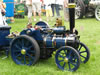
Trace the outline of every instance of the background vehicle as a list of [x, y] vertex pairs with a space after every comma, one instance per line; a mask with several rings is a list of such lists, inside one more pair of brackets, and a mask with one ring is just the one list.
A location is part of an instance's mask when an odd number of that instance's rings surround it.
[[95, 8], [90, 6], [89, 4], [90, 0], [76, 0], [76, 6], [75, 11], [76, 9], [75, 14], [76, 17], [74, 18], [78, 19], [79, 18], [83, 18], [83, 16], [87, 17], [91, 17], [90, 18], [95, 16], [94, 12], [95, 14], [94, 10], [95, 12]]
[[95, 16], [98, 21], [100, 21], [100, 0], [91, 0], [89, 4], [91, 7], [95, 9]]

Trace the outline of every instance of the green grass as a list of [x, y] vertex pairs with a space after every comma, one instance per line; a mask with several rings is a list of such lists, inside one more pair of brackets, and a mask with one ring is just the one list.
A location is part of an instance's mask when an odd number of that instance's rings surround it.
[[[1, 54], [0, 61], [0, 75], [99, 75], [100, 73], [100, 23], [98, 20], [97, 22], [95, 18], [91, 19], [82, 19], [76, 20], [76, 28], [79, 32], [80, 37], [80, 41], [86, 44], [90, 50], [91, 55], [90, 56], [90, 60], [85, 64], [81, 64], [78, 70], [75, 72], [62, 71], [56, 67], [55, 61], [54, 57], [51, 58], [47, 60], [39, 60], [36, 65], [32, 66], [23, 66], [17, 65], [12, 61], [11, 57], [10, 57], [6, 59], [2, 59], [2, 58], [4, 55], [2, 56]], [[15, 23], [10, 24], [11, 28], [12, 26], [11, 32], [15, 31], [19, 31], [19, 32], [25, 28], [26, 28], [27, 23], [28, 21], [27, 17], [24, 19], [15, 19]], [[51, 23], [50, 21], [49, 24], [52, 27], [55, 23], [55, 18], [53, 18]], [[68, 26], [69, 28], [68, 24], [69, 26], [68, 22], [64, 22], [64, 25], [66, 25], [66, 29], [69, 29]], [[33, 22], [33, 26], [35, 23], [36, 22]], [[45, 19], [45, 17], [42, 18]]]

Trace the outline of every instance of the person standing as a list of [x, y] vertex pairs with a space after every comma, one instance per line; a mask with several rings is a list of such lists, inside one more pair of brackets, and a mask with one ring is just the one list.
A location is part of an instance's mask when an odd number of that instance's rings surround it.
[[55, 8], [57, 16], [57, 17], [61, 17], [60, 16], [59, 4], [63, 1], [57, 0], [55, 0]]
[[26, 0], [26, 5], [28, 9], [28, 22], [31, 23], [32, 23], [32, 0]]
[[51, 0], [44, 0], [44, 4], [46, 9], [46, 13], [47, 21], [49, 21], [51, 19], [52, 15], [51, 4]]
[[64, 17], [65, 21], [69, 21], [69, 14], [68, 1], [70, 0], [65, 0], [63, 1], [64, 13]]
[[5, 6], [4, 6], [2, 1], [0, 1], [0, 27], [2, 25], [6, 25], [4, 26], [8, 25], [5, 20], [3, 16], [5, 14], [6, 10], [5, 11]]
[[0, 8], [1, 12], [6, 12], [5, 7], [6, 9], [6, 7], [5, 3], [3, 6], [3, 1], [0, 1]]
[[58, 18], [60, 16], [59, 7], [60, 0], [51, 0], [51, 5], [53, 16], [55, 16], [55, 12], [56, 10], [56, 14]]
[[55, 14], [54, 16], [55, 6], [55, 0], [51, 0], [51, 5], [53, 16], [54, 18]]
[[[39, 0], [32, 0], [32, 5], [34, 18], [34, 21], [36, 21], [36, 11], [38, 14], [41, 22], [42, 19], [41, 16], [41, 1]], [[43, 4], [43, 1], [42, 2]]]

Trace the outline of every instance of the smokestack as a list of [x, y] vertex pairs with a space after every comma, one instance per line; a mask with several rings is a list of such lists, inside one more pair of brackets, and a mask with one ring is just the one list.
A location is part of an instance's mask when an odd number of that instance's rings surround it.
[[69, 17], [70, 25], [70, 29], [71, 35], [73, 32], [74, 27], [75, 29], [75, 7], [74, 0], [69, 0]]

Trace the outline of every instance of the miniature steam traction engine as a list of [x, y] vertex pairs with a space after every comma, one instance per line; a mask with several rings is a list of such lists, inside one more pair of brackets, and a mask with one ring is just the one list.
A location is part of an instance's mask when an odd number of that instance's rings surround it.
[[36, 64], [36, 62], [40, 59], [45, 59], [50, 58], [54, 50], [55, 51], [56, 51], [55, 57], [55, 61], [59, 69], [60, 68], [61, 70], [76, 71], [79, 67], [81, 62], [84, 63], [86, 63], [89, 59], [90, 54], [89, 50], [86, 45], [81, 42], [80, 42], [77, 30], [74, 29], [75, 27], [74, 11], [75, 12], [74, 6], [75, 8], [74, 0], [70, 0], [69, 6], [70, 18], [70, 30], [65, 30], [67, 29], [63, 26], [58, 26], [54, 28], [50, 28], [48, 24], [42, 21], [39, 22], [35, 24], [35, 28], [32, 28], [32, 26], [28, 26], [27, 29], [24, 30], [20, 32], [20, 35], [13, 38], [6, 37], [10, 34], [9, 33], [10, 27], [6, 26], [0, 27], [0, 49], [5, 49], [10, 47], [11, 51], [11, 56], [13, 60], [16, 64], [25, 65], [32, 65]]
[[84, 63], [86, 63], [89, 59], [90, 54], [89, 50], [86, 45], [79, 41], [80, 36], [78, 36], [78, 32], [75, 30], [74, 29], [75, 25], [74, 14], [75, 11], [74, 6], [75, 8], [74, 0], [70, 0], [69, 6], [70, 18], [70, 30], [65, 30], [67, 29], [63, 26], [59, 26], [54, 28], [50, 28], [49, 25], [44, 22], [41, 21], [36, 24], [35, 23], [36, 28], [29, 28], [25, 30], [24, 30], [19, 34], [21, 35], [16, 37], [12, 40], [11, 45], [11, 56], [15, 63], [18, 64], [33, 65], [40, 59], [45, 59], [51, 57], [53, 51], [56, 51], [55, 57], [55, 61], [58, 67], [63, 70], [74, 71], [76, 71], [79, 67], [81, 62]]

